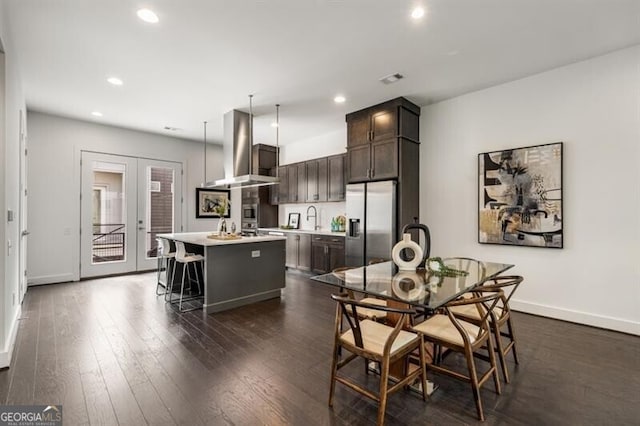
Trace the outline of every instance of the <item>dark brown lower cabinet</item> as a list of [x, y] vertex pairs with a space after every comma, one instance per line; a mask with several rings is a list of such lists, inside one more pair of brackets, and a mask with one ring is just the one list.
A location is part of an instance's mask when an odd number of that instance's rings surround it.
[[286, 261], [285, 263], [286, 267], [305, 271], [309, 271], [311, 266], [311, 235], [302, 233], [287, 233], [286, 236], [287, 239], [286, 244]]
[[345, 241], [344, 237], [313, 234], [311, 244], [311, 270], [315, 273], [321, 274], [330, 272], [335, 269], [345, 265]]

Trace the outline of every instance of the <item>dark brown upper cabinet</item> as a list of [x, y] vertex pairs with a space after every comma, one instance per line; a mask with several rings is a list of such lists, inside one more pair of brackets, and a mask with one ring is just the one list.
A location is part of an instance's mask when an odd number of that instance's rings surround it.
[[400, 139], [418, 143], [419, 137], [419, 120], [420, 108], [404, 98], [399, 98], [352, 113], [346, 115], [347, 127], [347, 183], [399, 178], [400, 164], [399, 146]]
[[296, 203], [300, 201], [298, 198], [298, 164], [291, 164], [287, 166], [288, 184], [288, 202], [292, 203]]
[[288, 203], [300, 203], [306, 200], [306, 163], [295, 163], [295, 164], [286, 165], [288, 181], [288, 193], [286, 198]]
[[[280, 184], [271, 187], [270, 200], [272, 204], [337, 201], [344, 201], [346, 189], [346, 154], [333, 155], [335, 156], [324, 157], [299, 163], [291, 164], [279, 167]], [[275, 176], [275, 168], [271, 168], [270, 175]]]
[[273, 205], [283, 204], [289, 202], [288, 197], [289, 190], [288, 185], [288, 173], [287, 166], [281, 166], [277, 168], [273, 167], [270, 171], [270, 175], [279, 177], [280, 183], [278, 184], [269, 186], [270, 202]]
[[306, 202], [322, 202], [327, 201], [328, 197], [327, 191], [328, 181], [328, 164], [327, 157], [323, 157], [315, 160], [306, 161]]
[[364, 110], [347, 115], [347, 132], [348, 146], [352, 146], [370, 143], [371, 119], [369, 110]]
[[327, 201], [345, 201], [346, 179], [346, 154], [341, 154], [339, 155], [331, 156], [327, 158], [328, 173]]
[[253, 146], [252, 155], [252, 174], [268, 175], [273, 167], [275, 167], [278, 154], [278, 147], [264, 144], [257, 144]]

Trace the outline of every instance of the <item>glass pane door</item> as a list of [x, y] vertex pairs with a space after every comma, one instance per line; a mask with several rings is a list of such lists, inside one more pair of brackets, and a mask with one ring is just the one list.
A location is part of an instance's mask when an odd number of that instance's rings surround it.
[[136, 159], [125, 157], [102, 154], [82, 152], [81, 232], [81, 277], [86, 277], [136, 271], [136, 234], [131, 232], [135, 228], [136, 212], [136, 179]]
[[82, 152], [81, 237], [81, 278], [156, 269], [157, 244], [156, 235], [160, 233], [180, 232], [182, 228], [181, 206], [182, 164], [178, 163], [88, 152]]
[[158, 245], [156, 238], [157, 234], [177, 232], [181, 232], [181, 164], [154, 160], [138, 159], [138, 237], [137, 270], [146, 270], [155, 268]]

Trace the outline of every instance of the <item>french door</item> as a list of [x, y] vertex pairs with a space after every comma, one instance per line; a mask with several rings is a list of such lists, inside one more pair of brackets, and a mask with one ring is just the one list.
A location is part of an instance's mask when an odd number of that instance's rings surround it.
[[81, 278], [155, 269], [158, 248], [156, 234], [180, 231], [182, 227], [181, 209], [182, 167], [180, 163], [82, 151], [81, 159], [81, 240], [80, 273]]

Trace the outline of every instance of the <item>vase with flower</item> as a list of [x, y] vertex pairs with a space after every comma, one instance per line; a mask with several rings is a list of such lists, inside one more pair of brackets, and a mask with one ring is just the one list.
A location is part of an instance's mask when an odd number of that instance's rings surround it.
[[218, 235], [223, 235], [227, 233], [226, 221], [224, 217], [227, 212], [230, 203], [229, 198], [219, 197], [215, 205], [212, 210], [214, 213], [220, 217], [217, 228]]

